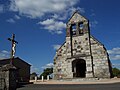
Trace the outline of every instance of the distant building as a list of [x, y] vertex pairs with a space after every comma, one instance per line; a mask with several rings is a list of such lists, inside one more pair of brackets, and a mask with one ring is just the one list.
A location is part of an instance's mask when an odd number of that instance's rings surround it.
[[67, 23], [66, 32], [66, 39], [62, 46], [58, 49], [54, 58], [54, 70], [53, 68], [54, 75], [54, 79], [65, 78], [110, 78], [112, 74], [112, 70], [111, 63], [109, 59], [109, 57], [106, 49], [102, 43], [100, 42], [94, 37], [90, 34], [89, 20], [88, 20], [77, 12], [75, 12], [72, 16]]
[[[32, 66], [18, 57], [16, 58], [14, 58], [13, 64], [17, 69], [17, 78], [19, 82], [29, 82], [30, 78], [30, 68]], [[7, 65], [5, 64], [10, 64], [10, 59], [3, 59], [1, 60], [0, 61], [0, 66]]]

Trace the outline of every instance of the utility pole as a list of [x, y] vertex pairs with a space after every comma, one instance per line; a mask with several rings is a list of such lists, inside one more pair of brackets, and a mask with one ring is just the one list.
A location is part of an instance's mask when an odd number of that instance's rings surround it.
[[12, 38], [8, 38], [9, 42], [10, 40], [12, 44], [11, 53], [10, 59], [11, 57], [10, 62], [11, 66], [13, 63], [13, 62], [15, 55], [16, 49], [15, 51], [16, 47], [16, 43], [17, 45], [18, 43], [19, 42], [15, 41], [15, 34], [12, 34]]

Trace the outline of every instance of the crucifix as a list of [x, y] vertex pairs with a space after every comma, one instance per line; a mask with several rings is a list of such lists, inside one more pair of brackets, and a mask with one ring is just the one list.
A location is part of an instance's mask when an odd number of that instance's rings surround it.
[[13, 64], [13, 61], [15, 54], [16, 49], [15, 51], [16, 47], [16, 44], [18, 44], [17, 40], [16, 42], [15, 39], [15, 34], [12, 34], [12, 38], [8, 38], [9, 42], [10, 40], [12, 44], [11, 52], [11, 56], [10, 59], [11, 57], [10, 64]]

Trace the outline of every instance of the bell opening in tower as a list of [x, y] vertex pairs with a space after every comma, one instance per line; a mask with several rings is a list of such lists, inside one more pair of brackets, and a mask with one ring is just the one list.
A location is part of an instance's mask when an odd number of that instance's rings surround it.
[[79, 33], [82, 34], [83, 34], [83, 25], [84, 27], [83, 23], [84, 22], [80, 23], [79, 27], [80, 29]]

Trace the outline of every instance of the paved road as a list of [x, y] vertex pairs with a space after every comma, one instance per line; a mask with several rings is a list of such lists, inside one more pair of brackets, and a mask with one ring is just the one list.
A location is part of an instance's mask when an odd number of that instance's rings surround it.
[[75, 85], [68, 85], [58, 84], [60, 85], [56, 84], [58, 85], [53, 84], [55, 85], [51, 85], [45, 84], [47, 85], [43, 84], [34, 84], [26, 85], [17, 89], [18, 90], [120, 90], [120, 83], [115, 83], [117, 84], [93, 84], [89, 85], [91, 84], [87, 85], [88, 84], [81, 85], [83, 84]]

